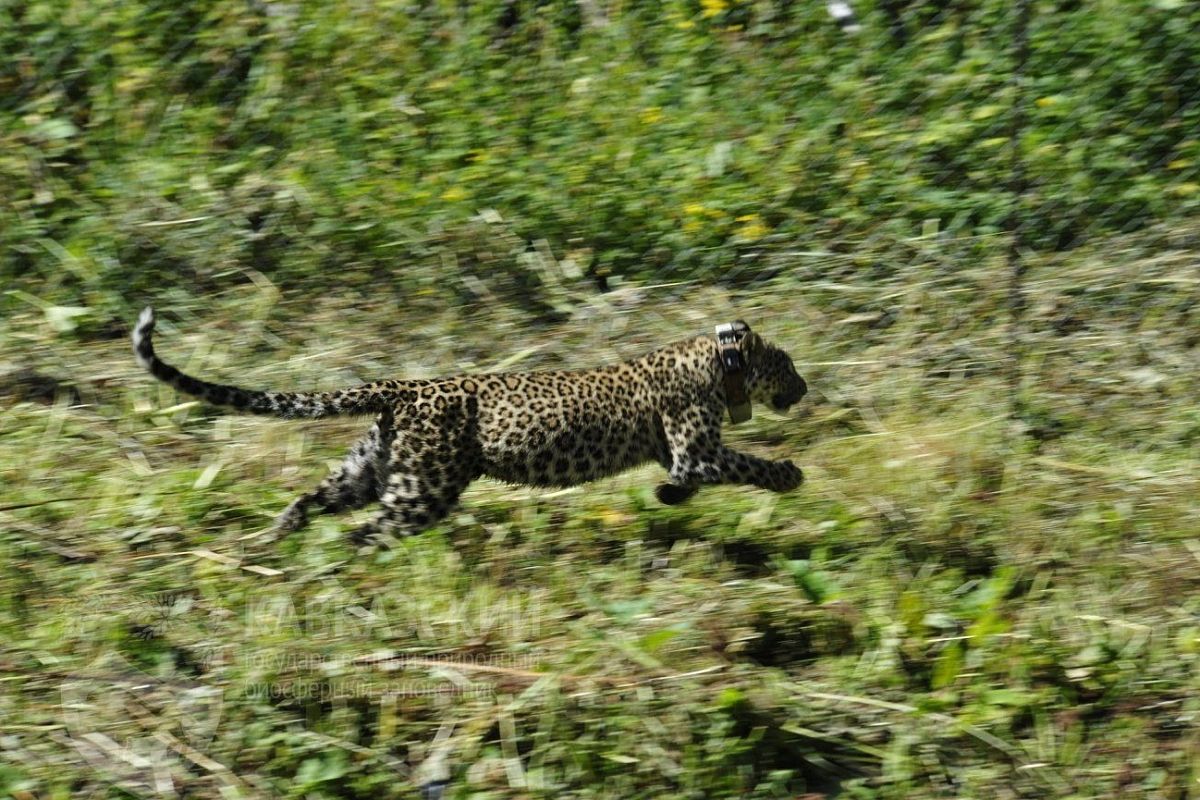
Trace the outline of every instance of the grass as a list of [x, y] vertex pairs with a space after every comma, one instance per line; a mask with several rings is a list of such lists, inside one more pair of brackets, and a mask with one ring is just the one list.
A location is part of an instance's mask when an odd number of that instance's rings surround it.
[[1120, 239], [1033, 261], [1020, 347], [1024, 355], [1020, 420], [1009, 420], [1003, 262], [987, 247], [977, 259], [932, 239], [823, 257], [774, 253], [775, 280], [752, 288], [622, 286], [597, 295], [568, 278], [542, 283], [537, 305], [482, 301], [489, 287], [470, 284], [455, 303], [436, 293], [399, 301], [353, 288], [294, 297], [260, 276], [216, 297], [158, 297], [160, 352], [189, 371], [252, 386], [330, 388], [379, 376], [591, 365], [623, 358], [738, 315], [793, 354], [812, 391], [790, 419], [762, 412], [727, 436], [745, 450], [798, 460], [808, 480], [794, 495], [715, 487], [676, 509], [654, 503], [652, 467], [566, 492], [538, 492], [480, 481], [449, 521], [393, 550], [362, 558], [344, 540], [358, 516], [319, 517], [308, 530], [275, 543], [255, 534], [338, 459], [364, 421], [288, 422], [222, 415], [154, 383], [135, 366], [122, 332], [71, 331], [69, 314], [32, 305], [0, 322], [4, 401], [0, 562], [0, 797], [410, 797], [446, 784], [445, 797], [1200, 797], [1200, 527], [1194, 251], [1185, 232]]
[[[1021, 109], [1019, 153], [1027, 193], [1020, 217], [1028, 245], [1054, 251], [1200, 213], [1199, 5], [1170, 0], [1124, 4], [1042, 3], [1031, 10], [1028, 63], [1018, 66], [1013, 44], [1020, 5], [1001, 0], [859, 8], [863, 30], [849, 37], [834, 24], [823, 4], [779, 0], [597, 4], [585, 12], [575, 0], [490, 0], [472, 3], [368, 4], [356, 9], [202, 0], [183, 6], [148, 0], [88, 3], [24, 0], [0, 8], [0, 172], [0, 281], [111, 321], [133, 294], [225, 286], [228, 270], [250, 267], [316, 293], [330, 275], [380, 279], [380, 263], [406, 264], [383, 277], [407, 292], [449, 267], [475, 277], [506, 266], [502, 229], [520, 245], [543, 238], [595, 280], [721, 279], [747, 255], [775, 242], [810, 249], [844, 245], [868, 235], [910, 236], [932, 228], [955, 236], [994, 235], [1011, 225], [1014, 109]], [[484, 227], [470, 221], [483, 209], [493, 216]]]

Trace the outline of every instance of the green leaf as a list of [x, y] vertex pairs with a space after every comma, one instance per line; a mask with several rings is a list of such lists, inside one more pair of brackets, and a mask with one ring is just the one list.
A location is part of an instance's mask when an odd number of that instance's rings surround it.
[[639, 763], [639, 759], [633, 757], [615, 753], [606, 753], [602, 756], [608, 760], [622, 764], [634, 764]]
[[44, 309], [45, 316], [51, 328], [60, 333], [68, 333], [74, 331], [77, 326], [75, 320], [90, 313], [89, 308], [77, 306], [49, 306]]
[[60, 118], [52, 118], [44, 121], [39, 124], [36, 129], [37, 133], [43, 138], [49, 140], [58, 140], [71, 138], [77, 135], [79, 132], [78, 128], [69, 120]]
[[994, 705], [1021, 708], [1031, 705], [1036, 696], [1030, 692], [1019, 689], [996, 688], [987, 690], [982, 697], [988, 705]]
[[668, 628], [652, 632], [640, 638], [637, 643], [639, 648], [648, 653], [655, 654], [665, 644], [678, 636], [682, 631], [678, 628]]
[[727, 687], [720, 692], [717, 698], [717, 706], [723, 709], [731, 709], [743, 705], [747, 700], [746, 696], [740, 689], [733, 687]]
[[323, 756], [305, 759], [296, 774], [296, 781], [299, 785], [309, 788], [325, 783], [337, 780], [349, 772], [345, 754], [339, 750], [333, 750]]
[[935, 663], [931, 680], [932, 687], [936, 689], [944, 688], [953, 684], [962, 668], [964, 660], [964, 655], [961, 642], [951, 642], [943, 650]]
[[823, 603], [835, 598], [840, 592], [839, 588], [829, 573], [814, 568], [812, 561], [804, 559], [785, 560], [784, 567], [792, 576], [797, 586], [803, 590], [808, 599], [815, 603]]

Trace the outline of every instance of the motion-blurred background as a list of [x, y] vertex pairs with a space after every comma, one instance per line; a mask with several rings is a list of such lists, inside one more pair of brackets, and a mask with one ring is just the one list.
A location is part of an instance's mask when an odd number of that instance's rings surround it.
[[[1195, 797], [1200, 796], [1200, 406], [1200, 5], [1181, 0], [677, 1], [334, 2], [0, 0], [0, 717], [0, 797], [61, 797]], [[675, 509], [654, 504], [655, 468], [556, 494], [481, 482], [449, 521], [393, 551], [363, 559], [344, 541], [355, 520], [329, 517], [278, 543], [256, 536], [296, 493], [317, 482], [366, 422], [290, 423], [227, 416], [153, 384], [128, 353], [128, 324], [150, 302], [160, 311], [159, 351], [203, 377], [264, 388], [333, 388], [373, 378], [604, 364], [739, 317], [792, 353], [812, 392], [789, 419], [766, 413], [727, 434], [740, 448], [801, 463], [809, 482], [792, 496], [718, 487]]]

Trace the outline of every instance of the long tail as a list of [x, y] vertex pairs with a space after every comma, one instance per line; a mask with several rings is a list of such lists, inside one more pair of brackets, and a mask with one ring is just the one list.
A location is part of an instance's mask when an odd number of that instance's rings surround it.
[[160, 359], [154, 352], [152, 336], [155, 325], [155, 316], [152, 308], [148, 307], [142, 311], [132, 334], [133, 349], [139, 363], [155, 377], [181, 391], [210, 403], [252, 413], [290, 418], [318, 418], [337, 415], [352, 415], [378, 413], [388, 405], [396, 387], [394, 380], [368, 384], [350, 389], [319, 393], [291, 393], [258, 391], [207, 382], [185, 374]]

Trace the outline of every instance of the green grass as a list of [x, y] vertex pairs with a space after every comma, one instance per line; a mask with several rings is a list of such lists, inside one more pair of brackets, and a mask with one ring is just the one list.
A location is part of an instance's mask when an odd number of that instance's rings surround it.
[[[665, 3], [518, 2], [333, 4], [30, 0], [0, 7], [0, 309], [0, 797], [408, 797], [444, 778], [450, 797], [1200, 797], [1200, 521], [1195, 214], [1200, 209], [1199, 6], [1175, 2], [1033, 4], [1021, 98], [1012, 96], [1014, 3], [864, 4], [857, 38], [836, 29], [822, 3], [670, 0]], [[715, 487], [677, 509], [653, 501], [654, 468], [561, 493], [478, 483], [447, 522], [385, 554], [358, 556], [344, 538], [363, 515], [326, 518], [279, 542], [256, 534], [339, 459], [365, 421], [285, 422], [223, 415], [157, 385], [133, 364], [125, 328], [147, 301], [159, 308], [161, 351], [202, 376], [273, 388], [332, 388], [382, 376], [605, 364], [740, 316], [793, 353], [813, 390], [790, 419], [763, 412], [728, 435], [742, 449], [799, 461], [809, 481], [791, 496]], [[1020, 222], [1030, 301], [1016, 340], [1007, 325], [1003, 229]], [[1025, 112], [1017, 148], [1028, 189], [1012, 215], [1013, 105]], [[1024, 356], [1015, 420], [1006, 373], [1014, 347]], [[893, 4], [904, 17], [902, 42], [882, 12]]]
[[[505, 268], [528, 241], [545, 240], [598, 282], [613, 276], [650, 280], [723, 279], [767, 247], [844, 250], [868, 234], [900, 240], [931, 228], [961, 237], [1006, 231], [1011, 211], [1013, 105], [1023, 110], [1019, 148], [1028, 190], [1021, 218], [1027, 244], [1050, 251], [1200, 213], [1199, 6], [1176, 0], [1034, 3], [1021, 100], [1012, 95], [1014, 2], [896, 3], [906, 17], [907, 40], [897, 42], [881, 9], [862, 2], [864, 30], [856, 37], [840, 32], [821, 3], [763, 0], [601, 3], [585, 8], [574, 0], [491, 0], [341, 5], [199, 0], [180, 5], [153, 0], [24, 0], [0, 8], [0, 177], [0, 279], [56, 303], [87, 306], [92, 326], [112, 325], [132, 297], [170, 287], [217, 292], [245, 269], [318, 292], [330, 274], [413, 292], [447, 269], [477, 278]], [[488, 226], [472, 220], [484, 208], [494, 213]], [[14, 306], [0, 294], [0, 313]]]
[[[1022, 420], [1009, 422], [1001, 263], [992, 256], [943, 273], [903, 265], [881, 274], [879, 252], [780, 262], [787, 274], [754, 290], [622, 288], [600, 296], [568, 280], [544, 295], [557, 319], [508, 303], [397, 302], [351, 288], [315, 296], [287, 295], [261, 278], [204, 301], [175, 293], [160, 303], [160, 352], [195, 373], [252, 386], [331, 388], [375, 376], [604, 364], [739, 315], [793, 354], [812, 391], [790, 419], [763, 411], [727, 437], [750, 452], [798, 460], [808, 482], [787, 497], [741, 488], [711, 488], [677, 509], [654, 503], [652, 467], [562, 493], [479, 482], [448, 521], [388, 552], [359, 557], [343, 538], [361, 516], [326, 517], [278, 543], [256, 536], [296, 493], [317, 482], [365, 422], [287, 422], [225, 415], [178, 397], [139, 372], [122, 337], [54, 330], [34, 304], [0, 323], [0, 364], [57, 380], [57, 399], [37, 398], [31, 373], [4, 377], [0, 590], [1, 794], [15, 797], [146, 796], [410, 797], [429, 779], [449, 779], [449, 797], [791, 797], [840, 791], [845, 798], [1198, 796], [1200, 761], [1194, 716], [1200, 711], [1200, 530], [1194, 254], [1157, 240], [1123, 239], [1033, 264], [1023, 340]], [[911, 241], [931, 258], [960, 259], [931, 240]]]

